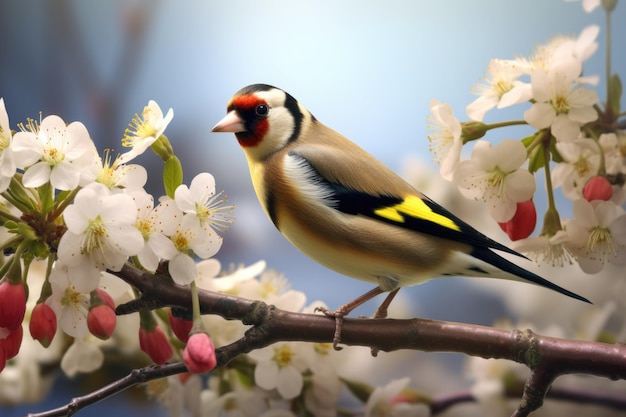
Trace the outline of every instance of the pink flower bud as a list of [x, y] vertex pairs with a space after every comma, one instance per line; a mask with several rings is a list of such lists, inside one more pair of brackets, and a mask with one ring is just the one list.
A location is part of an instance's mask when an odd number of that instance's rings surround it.
[[90, 333], [102, 340], [107, 340], [114, 332], [116, 324], [116, 316], [114, 310], [107, 304], [100, 304], [90, 309], [87, 318], [87, 323]]
[[202, 332], [200, 333], [196, 333], [190, 336], [187, 344], [183, 352], [183, 360], [189, 371], [193, 373], [202, 373], [210, 371], [215, 367], [217, 363], [214, 345], [207, 333]]
[[0, 339], [0, 351], [3, 351], [5, 356], [5, 360], [8, 360], [16, 356], [19, 352], [21, 344], [23, 337], [23, 330], [21, 325], [15, 329], [9, 331], [5, 338]]
[[25, 287], [20, 283], [15, 285], [7, 281], [0, 284], [0, 327], [8, 328], [9, 330], [13, 330], [21, 326], [26, 310], [26, 302]]
[[47, 348], [55, 336], [57, 328], [57, 318], [52, 308], [45, 303], [40, 303], [35, 306], [32, 312], [29, 324], [29, 328], [32, 339], [39, 341], [41, 345]]
[[163, 331], [157, 326], [151, 331], [146, 330], [140, 326], [139, 335], [140, 347], [142, 351], [149, 355], [153, 362], [159, 365], [164, 364], [173, 354], [173, 350]]
[[517, 203], [517, 208], [513, 218], [506, 222], [499, 224], [502, 230], [509, 236], [512, 241], [514, 241], [526, 238], [534, 231], [536, 225], [537, 215], [533, 200], [528, 200], [526, 201]]
[[590, 202], [596, 200], [608, 201], [612, 198], [613, 194], [613, 190], [611, 185], [608, 180], [604, 177], [600, 176], [594, 176], [587, 182], [583, 188], [582, 192], [583, 196], [586, 200]]
[[193, 322], [189, 320], [184, 320], [177, 317], [173, 315], [172, 311], [170, 308], [168, 315], [170, 326], [172, 330], [178, 339], [187, 344], [189, 338], [189, 334], [193, 325]]

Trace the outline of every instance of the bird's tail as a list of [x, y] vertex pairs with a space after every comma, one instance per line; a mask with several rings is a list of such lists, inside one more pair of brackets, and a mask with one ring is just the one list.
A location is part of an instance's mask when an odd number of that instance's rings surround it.
[[511, 275], [513, 276], [498, 276], [496, 271], [491, 272], [486, 268], [481, 268], [480, 264], [474, 267], [484, 273], [476, 274], [478, 276], [491, 276], [499, 278], [503, 278], [529, 282], [545, 287], [575, 299], [583, 301], [592, 304], [588, 299], [561, 287], [513, 263], [487, 248], [481, 247], [475, 247], [470, 254], [471, 256]]

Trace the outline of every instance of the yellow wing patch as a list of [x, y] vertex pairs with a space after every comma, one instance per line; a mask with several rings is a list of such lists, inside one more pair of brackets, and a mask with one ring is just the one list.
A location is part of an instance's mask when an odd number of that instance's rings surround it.
[[451, 219], [443, 215], [433, 212], [423, 200], [418, 197], [411, 195], [409, 195], [400, 203], [393, 206], [381, 208], [374, 211], [375, 214], [395, 222], [404, 223], [405, 221], [403, 214], [411, 217], [428, 221], [449, 229], [450, 229], [460, 232], [461, 230], [459, 226]]

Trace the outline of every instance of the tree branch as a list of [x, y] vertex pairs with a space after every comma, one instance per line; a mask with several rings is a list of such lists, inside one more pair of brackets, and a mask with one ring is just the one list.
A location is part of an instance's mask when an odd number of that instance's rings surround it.
[[[586, 374], [613, 379], [626, 379], [626, 346], [585, 341], [569, 340], [538, 335], [529, 330], [506, 330], [477, 325], [422, 319], [378, 319], [346, 318], [343, 325], [342, 342], [347, 345], [367, 346], [378, 350], [389, 351], [409, 349], [433, 352], [457, 352], [485, 358], [505, 359], [525, 364], [531, 369], [516, 416], [525, 416], [540, 407], [552, 383], [558, 376], [566, 374]], [[252, 326], [240, 340], [216, 350], [218, 367], [223, 366], [236, 357], [279, 341], [298, 341], [324, 343], [332, 342], [335, 329], [335, 320], [324, 315], [305, 314], [285, 311], [258, 301], [253, 301], [230, 295], [199, 290], [200, 305], [202, 314], [214, 314]], [[141, 298], [117, 307], [117, 314], [128, 314], [143, 308], [171, 307], [190, 308], [190, 288], [176, 285], [170, 278], [141, 271], [126, 265], [120, 272], [112, 272], [141, 292]], [[133, 371], [128, 376], [86, 396], [74, 399], [65, 407], [40, 414], [31, 414], [32, 417], [50, 417], [71, 414], [81, 408], [99, 401], [140, 382], [184, 372], [186, 368], [180, 363], [159, 367], [153, 366]], [[618, 398], [608, 404], [624, 404], [626, 399]]]

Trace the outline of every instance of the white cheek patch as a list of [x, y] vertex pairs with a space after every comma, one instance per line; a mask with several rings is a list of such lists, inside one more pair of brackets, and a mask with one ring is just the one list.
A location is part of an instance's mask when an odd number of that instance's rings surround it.
[[288, 154], [284, 157], [283, 164], [285, 175], [291, 184], [296, 188], [303, 199], [311, 204], [320, 204], [329, 207], [334, 207], [337, 203], [334, 197], [334, 192], [320, 175], [309, 163], [306, 159], [296, 154]]
[[275, 148], [285, 144], [293, 133], [294, 129], [295, 121], [290, 112], [284, 107], [274, 107], [269, 110], [268, 122], [269, 124], [269, 129], [266, 135], [266, 139], [271, 139], [272, 144]]

